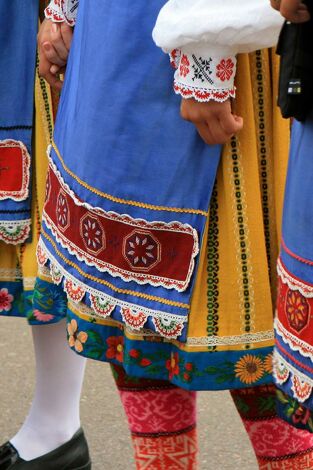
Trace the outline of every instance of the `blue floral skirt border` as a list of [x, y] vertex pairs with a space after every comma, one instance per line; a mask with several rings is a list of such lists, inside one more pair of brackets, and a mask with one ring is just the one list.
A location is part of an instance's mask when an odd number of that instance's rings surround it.
[[38, 278], [36, 283], [33, 300], [33, 310], [28, 317], [30, 324], [34, 325], [46, 323], [55, 323], [67, 317], [67, 331], [69, 346], [77, 353], [91, 359], [122, 365], [128, 375], [152, 379], [167, 380], [180, 387], [191, 390], [220, 390], [242, 388], [272, 383], [271, 364], [272, 347], [259, 349], [255, 351], [251, 350], [212, 352], [193, 352], [185, 351], [175, 344], [156, 337], [150, 338], [146, 336], [141, 339], [134, 339], [116, 322], [76, 313], [68, 302], [66, 295], [60, 286], [51, 283]]

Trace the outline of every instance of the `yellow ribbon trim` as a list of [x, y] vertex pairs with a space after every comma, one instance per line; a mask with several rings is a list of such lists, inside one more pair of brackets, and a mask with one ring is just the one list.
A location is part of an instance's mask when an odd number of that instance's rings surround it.
[[130, 205], [152, 210], [163, 211], [182, 213], [189, 213], [201, 215], [207, 217], [208, 212], [196, 209], [168, 207], [166, 206], [158, 206], [140, 202], [118, 198], [109, 194], [92, 187], [82, 180], [76, 175], [66, 166], [64, 161], [54, 141], [52, 141], [52, 146], [56, 153], [64, 170], [72, 177], [82, 186], [87, 189], [101, 197], [105, 198], [114, 202], [124, 204]]

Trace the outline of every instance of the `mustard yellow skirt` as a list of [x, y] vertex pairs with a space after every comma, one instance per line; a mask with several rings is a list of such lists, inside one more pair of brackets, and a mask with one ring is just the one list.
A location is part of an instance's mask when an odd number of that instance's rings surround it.
[[[0, 258], [3, 286], [15, 285], [20, 293], [12, 303], [12, 309], [1, 313], [23, 315], [26, 311], [31, 325], [58, 321], [66, 316], [68, 320], [68, 344], [78, 353], [94, 359], [123, 365], [127, 373], [134, 376], [168, 380], [184, 388], [199, 390], [231, 389], [271, 383], [271, 356], [273, 344], [273, 319], [276, 285], [276, 260], [279, 246], [281, 213], [289, 143], [289, 123], [282, 120], [276, 106], [278, 65], [277, 59], [270, 49], [248, 55], [240, 55], [238, 61], [236, 113], [244, 117], [244, 130], [225, 146], [211, 203], [209, 220], [189, 317], [187, 344], [166, 340], [151, 335], [146, 331], [142, 334], [131, 332], [115, 321], [101, 318], [82, 304], [74, 304], [68, 301], [60, 286], [53, 284], [50, 274], [44, 267], [39, 273], [33, 297], [32, 292], [37, 269], [35, 247], [39, 231], [39, 216], [44, 200], [45, 175], [47, 164], [45, 151], [52, 132], [51, 100], [43, 81], [36, 81], [35, 182], [33, 208], [34, 234], [32, 243], [16, 248], [1, 245]], [[21, 296], [29, 299], [28, 309], [20, 300]]]

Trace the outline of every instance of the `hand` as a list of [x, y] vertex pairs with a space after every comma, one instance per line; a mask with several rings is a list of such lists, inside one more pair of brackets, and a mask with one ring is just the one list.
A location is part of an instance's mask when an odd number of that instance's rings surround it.
[[182, 118], [193, 123], [197, 129], [202, 139], [209, 145], [220, 144], [224, 144], [228, 142], [232, 136], [241, 130], [243, 126], [243, 119], [233, 114], [232, 115], [230, 99], [222, 103], [213, 101], [201, 103], [193, 99], [182, 99], [181, 108], [181, 114]]
[[310, 15], [307, 7], [302, 0], [270, 0], [272, 7], [280, 12], [285, 19], [293, 23], [301, 23], [306, 22], [310, 20]]
[[64, 83], [59, 79], [59, 74], [64, 72], [72, 39], [73, 29], [64, 22], [62, 23], [54, 23], [50, 20], [45, 19], [43, 22], [39, 30], [37, 41], [38, 39], [39, 61], [39, 74], [46, 79], [49, 84], [60, 91]]

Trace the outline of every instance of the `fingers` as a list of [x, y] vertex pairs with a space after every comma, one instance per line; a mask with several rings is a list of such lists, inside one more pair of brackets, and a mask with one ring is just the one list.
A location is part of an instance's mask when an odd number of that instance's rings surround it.
[[278, 11], [280, 10], [280, 0], [270, 0], [270, 1], [272, 8], [273, 8]]
[[208, 145], [214, 145], [217, 143], [210, 130], [206, 123], [197, 123], [196, 126], [198, 132], [203, 141]]
[[310, 20], [310, 15], [307, 6], [299, 0], [281, 0], [280, 13], [289, 21], [295, 23], [300, 23], [305, 22]]
[[61, 90], [63, 83], [59, 78], [59, 73], [64, 73], [73, 34], [71, 27], [64, 23], [59, 24], [53, 23], [49, 20], [44, 20], [40, 28], [38, 35], [39, 63], [39, 72], [41, 76], [45, 78], [50, 85], [56, 89]]
[[60, 30], [64, 44], [68, 51], [70, 50], [73, 34], [73, 28], [68, 25], [68, 24], [64, 22], [64, 23], [61, 24], [61, 26]]
[[232, 136], [241, 130], [243, 126], [243, 119], [239, 117], [232, 114], [230, 109], [226, 110], [219, 114], [218, 119], [219, 119], [219, 123], [225, 134]]
[[230, 140], [232, 136], [241, 130], [243, 126], [243, 119], [232, 114], [230, 99], [222, 103], [213, 101], [201, 103], [193, 99], [182, 99], [181, 108], [181, 114], [182, 118], [193, 123], [197, 129], [204, 142], [210, 145], [221, 144], [225, 144]]
[[50, 42], [46, 42], [42, 44], [42, 46], [43, 52], [46, 58], [51, 64], [55, 64], [61, 67], [65, 65], [66, 64], [66, 60], [62, 59], [59, 55], [57, 51], [54, 47]]
[[52, 45], [56, 52], [60, 60], [61, 60], [65, 63], [66, 63], [69, 49], [66, 46], [64, 42], [63, 37], [61, 33], [61, 27], [58, 25], [54, 23], [52, 26], [51, 31], [51, 41]]
[[60, 91], [62, 88], [63, 83], [62, 82], [59, 78], [57, 74], [55, 74], [51, 73], [50, 68], [51, 68], [51, 64], [44, 55], [40, 55], [39, 68], [39, 72], [40, 76], [44, 77], [47, 82], [54, 88]]

